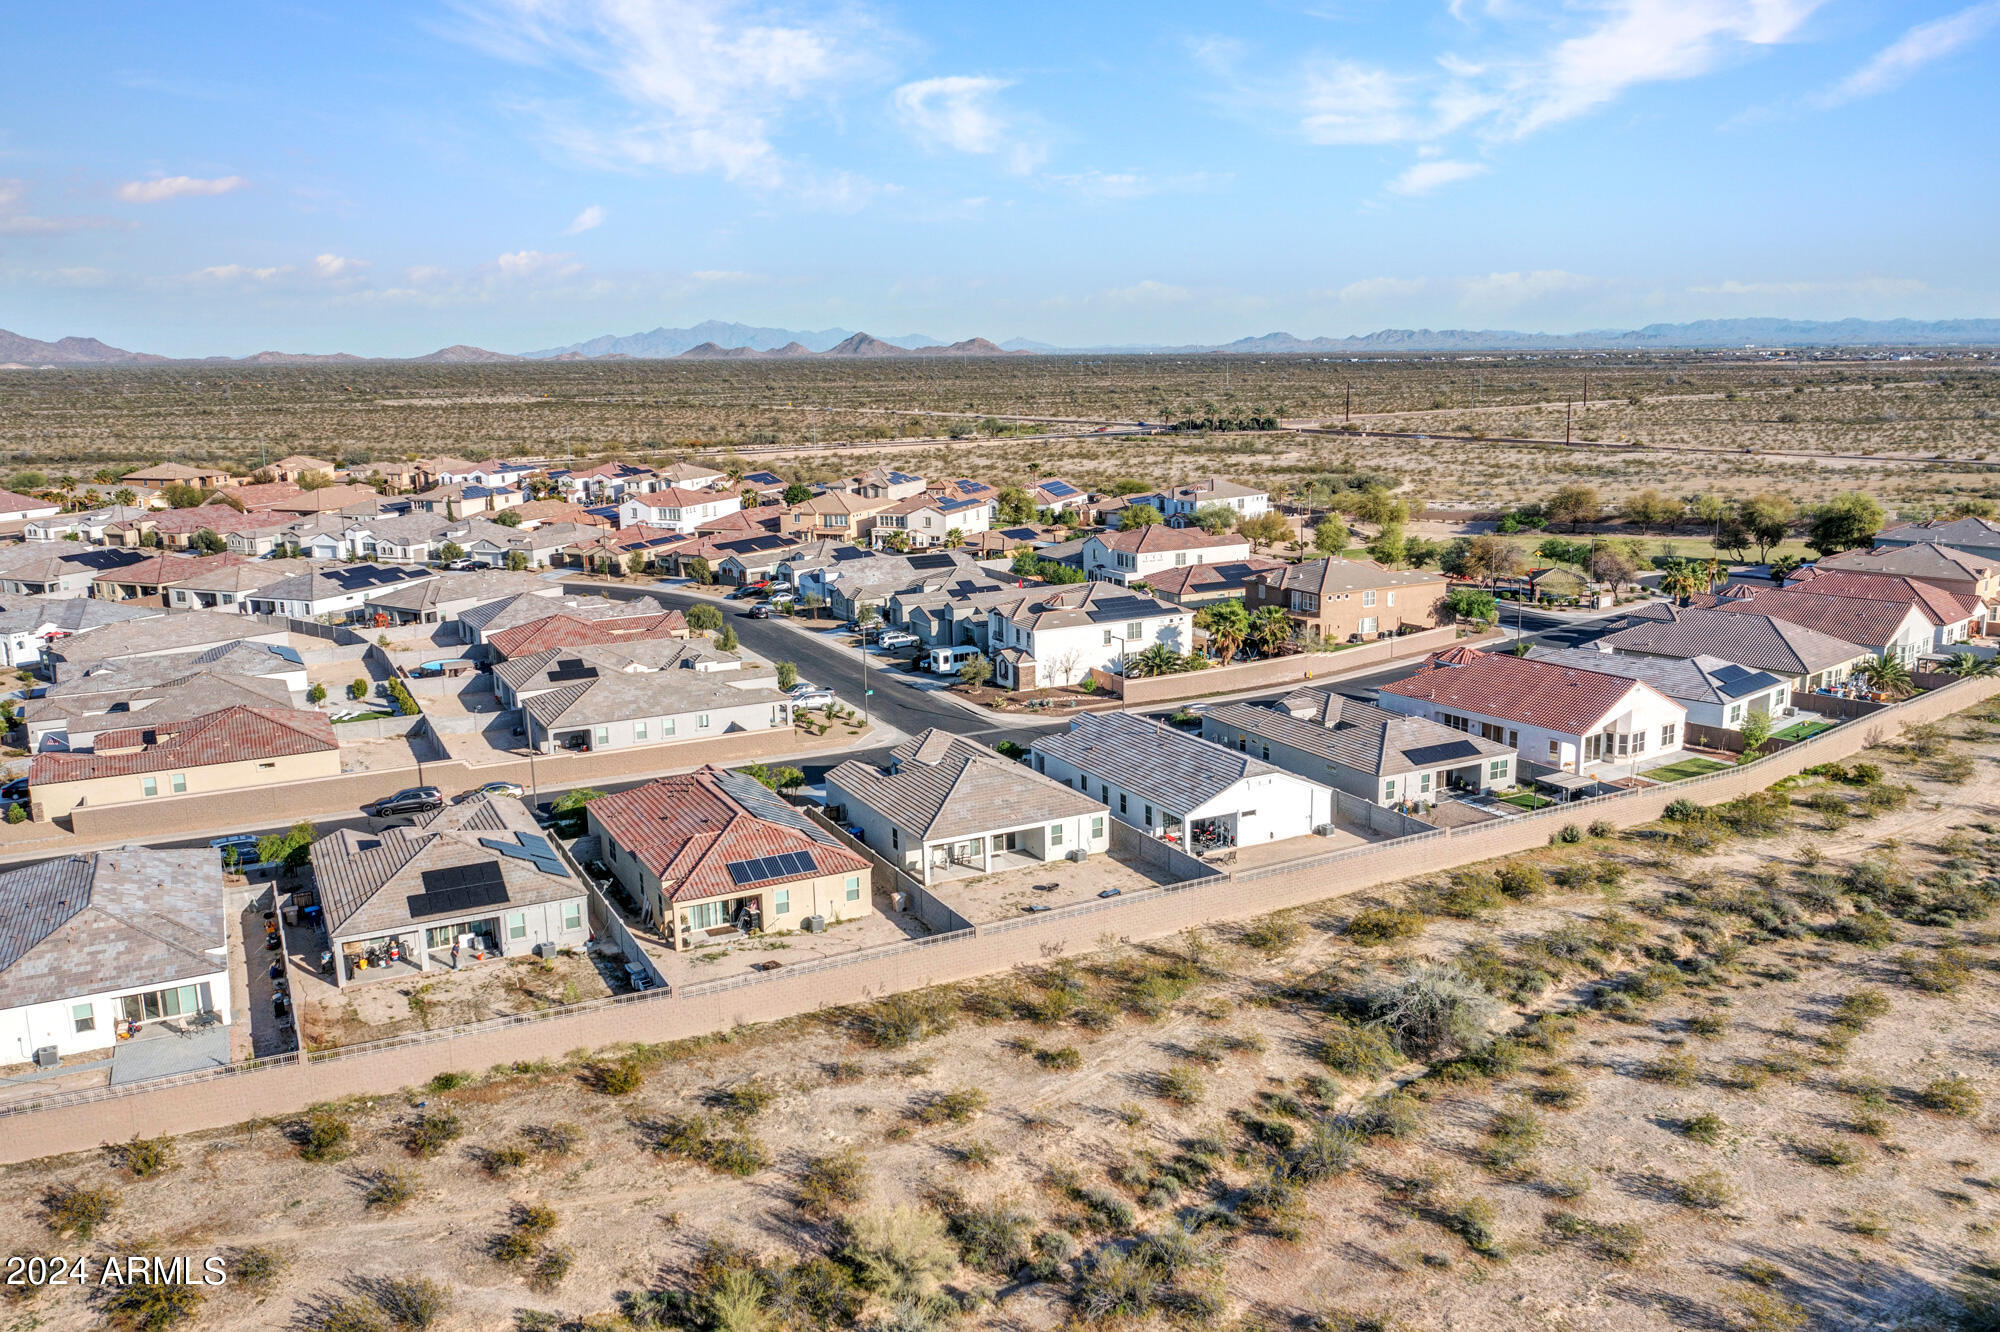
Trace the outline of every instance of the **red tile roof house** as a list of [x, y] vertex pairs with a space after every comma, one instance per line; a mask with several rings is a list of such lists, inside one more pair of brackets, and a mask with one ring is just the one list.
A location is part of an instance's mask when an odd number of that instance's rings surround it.
[[1687, 709], [1643, 681], [1519, 658], [1509, 654], [1456, 651], [1432, 656], [1415, 675], [1381, 687], [1377, 701], [1382, 710], [1429, 719], [1516, 749], [1524, 778], [1533, 776], [1533, 766], [1604, 778], [1674, 760], [1683, 750]]
[[45, 822], [82, 806], [120, 805], [179, 796], [263, 788], [282, 783], [336, 776], [341, 772], [340, 750], [329, 720], [324, 714], [277, 707], [235, 706], [173, 724], [172, 729], [140, 727], [98, 733], [93, 753], [39, 753], [28, 769], [34, 819]]
[[1885, 601], [1791, 589], [1732, 587], [1721, 596], [1694, 599], [1692, 604], [1732, 613], [1749, 613], [1769, 615], [1872, 650], [1878, 655], [1910, 664], [1931, 649], [1938, 626], [1917, 601]]
[[1137, 528], [1095, 533], [1085, 538], [1081, 556], [1084, 572], [1090, 580], [1127, 584], [1145, 580], [1155, 573], [1202, 563], [1228, 563], [1247, 559], [1251, 553], [1248, 539], [1233, 533], [1212, 535], [1197, 527], [1173, 528], [1158, 523]]
[[1907, 576], [1828, 569], [1806, 570], [1806, 576], [1787, 585], [1788, 589], [1840, 597], [1857, 598], [1918, 607], [1936, 627], [1930, 649], [1935, 652], [1949, 651], [1953, 645], [1965, 643], [1994, 611], [1993, 601], [1961, 588], [1954, 588]]
[[160, 553], [100, 575], [92, 581], [92, 597], [113, 601], [142, 600], [164, 605], [166, 590], [181, 580], [243, 563], [241, 557], [225, 554], [202, 556], [188, 554]]
[[560, 613], [496, 633], [486, 639], [495, 660], [503, 662], [553, 649], [627, 643], [654, 638], [687, 639], [689, 633], [684, 615], [677, 609], [656, 615], [603, 620], [588, 620]]
[[661, 923], [675, 949], [685, 951], [735, 937], [747, 930], [805, 929], [809, 917], [828, 924], [872, 914], [871, 864], [778, 796], [743, 774], [707, 767], [595, 799], [585, 806], [588, 833], [597, 840], [597, 858], [616, 876], [649, 921]]

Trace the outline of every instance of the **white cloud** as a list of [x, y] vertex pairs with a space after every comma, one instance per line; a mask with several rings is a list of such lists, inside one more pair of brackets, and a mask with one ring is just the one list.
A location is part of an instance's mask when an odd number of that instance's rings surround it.
[[25, 211], [29, 188], [27, 181], [16, 178], [0, 178], [0, 235], [30, 236], [37, 235], [63, 235], [85, 230], [118, 225], [107, 219], [87, 217], [54, 217], [35, 215]]
[[1394, 193], [1409, 196], [1426, 194], [1442, 186], [1487, 173], [1489, 168], [1481, 163], [1447, 159], [1435, 159], [1417, 162], [1390, 181], [1387, 188]]
[[596, 80], [621, 108], [613, 112], [567, 105], [547, 112], [551, 141], [587, 161], [610, 165], [656, 167], [678, 172], [719, 172], [731, 179], [777, 185], [786, 173], [773, 140], [785, 117], [802, 102], [837, 91], [873, 66], [880, 38], [865, 15], [846, 7], [805, 14], [742, 0], [459, 0], [458, 11], [468, 22], [453, 35], [500, 58], [561, 73], [580, 71]]
[[1922, 67], [1947, 56], [1987, 35], [2000, 21], [2000, 0], [1990, 0], [1911, 28], [1862, 67], [1814, 100], [1820, 106], [1829, 107], [1896, 88]]
[[1538, 270], [1529, 272], [1500, 272], [1460, 279], [1456, 282], [1463, 306], [1482, 308], [1512, 308], [1556, 296], [1566, 296], [1597, 290], [1605, 285], [1602, 279], [1560, 270]]
[[443, 281], [450, 276], [449, 271], [444, 267], [429, 265], [419, 265], [406, 268], [404, 275], [406, 282], [415, 285], [429, 284]]
[[193, 279], [211, 281], [236, 281], [240, 280], [265, 281], [292, 271], [290, 266], [253, 267], [234, 264], [228, 264], [203, 268], [190, 275]]
[[973, 155], [1005, 155], [1010, 169], [1020, 172], [1032, 170], [1045, 154], [1039, 145], [1026, 141], [997, 103], [997, 95], [1013, 84], [1008, 80], [985, 76], [947, 76], [915, 81], [896, 88], [892, 100], [897, 114], [906, 131], [927, 149], [953, 151]]
[[690, 279], [698, 283], [735, 285], [761, 281], [759, 275], [747, 272], [728, 270], [697, 270], [689, 274]]
[[582, 210], [563, 232], [564, 235], [574, 235], [597, 228], [605, 221], [606, 211], [601, 205], [590, 205]]
[[1865, 277], [1856, 279], [1809, 281], [1751, 281], [1725, 280], [1714, 284], [1688, 287], [1689, 294], [1712, 296], [1765, 298], [1834, 295], [1897, 297], [1921, 294], [1931, 290], [1929, 283], [1916, 279], [1877, 277]]
[[120, 186], [116, 193], [121, 200], [133, 203], [156, 203], [182, 198], [209, 197], [218, 196], [246, 187], [249, 182], [241, 176], [231, 176], [208, 179], [180, 176], [129, 182]]
[[581, 266], [572, 261], [572, 256], [566, 253], [547, 253], [531, 250], [500, 254], [495, 262], [499, 271], [504, 277], [523, 278], [550, 276], [566, 276], [581, 270]]
[[1411, 101], [1411, 81], [1348, 60], [1335, 60], [1307, 68], [1300, 100], [1300, 127], [1309, 142], [1326, 145], [1384, 144], [1404, 142], [1427, 135], [1429, 129]]
[[1187, 288], [1148, 279], [1127, 287], [1108, 290], [1102, 293], [1100, 299], [1107, 303], [1117, 305], [1141, 305], [1178, 304], [1191, 300], [1192, 294]]
[[339, 256], [331, 253], [322, 253], [314, 258], [314, 269], [319, 276], [330, 279], [353, 275], [369, 266], [366, 261]]
[[1357, 280], [1345, 285], [1335, 294], [1335, 298], [1343, 302], [1356, 303], [1375, 303], [1400, 300], [1416, 295], [1428, 288], [1429, 282], [1426, 278], [1403, 279], [1384, 277]]

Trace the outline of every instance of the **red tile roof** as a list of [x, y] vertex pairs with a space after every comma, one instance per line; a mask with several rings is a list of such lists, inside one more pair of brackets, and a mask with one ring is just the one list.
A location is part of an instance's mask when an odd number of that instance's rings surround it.
[[99, 733], [96, 753], [44, 753], [34, 757], [28, 777], [33, 786], [337, 750], [338, 746], [330, 721], [323, 714], [286, 708], [245, 706], [227, 708], [179, 723], [170, 734], [160, 735], [153, 728], [139, 727]]
[[551, 649], [610, 643], [626, 643], [640, 639], [686, 637], [687, 629], [684, 615], [676, 609], [658, 615], [591, 621], [560, 614], [504, 630], [486, 640], [501, 660], [511, 660]]
[[1974, 617], [1979, 604], [1976, 598], [1906, 576], [1827, 569], [1804, 570], [1792, 587], [1819, 594], [1915, 605], [1939, 626]]
[[1212, 535], [1197, 527], [1174, 528], [1161, 523], [1094, 534], [1106, 548], [1127, 553], [1141, 553], [1238, 546], [1248, 548], [1248, 539], [1235, 533]]
[[606, 519], [577, 504], [561, 500], [548, 499], [526, 502], [510, 510], [524, 523], [556, 523], [563, 522], [606, 527], [612, 526]]
[[595, 799], [588, 807], [592, 821], [622, 848], [659, 876], [664, 894], [673, 903], [744, 893], [726, 869], [729, 864], [795, 852], [809, 852], [815, 868], [768, 881], [780, 883], [838, 873], [868, 872], [868, 862], [810, 824], [805, 817], [746, 777], [709, 766]]
[[56, 507], [52, 502], [0, 488], [0, 513], [26, 511]]
[[1632, 693], [1648, 686], [1627, 678], [1518, 658], [1506, 653], [1467, 653], [1455, 651], [1433, 655], [1415, 675], [1381, 687], [1380, 693], [1431, 701], [1448, 709], [1503, 719], [1568, 735], [1584, 735]]
[[204, 556], [174, 553], [158, 553], [132, 564], [98, 575], [92, 582], [114, 585], [140, 585], [159, 586], [170, 585], [182, 579], [245, 563], [242, 556], [230, 554], [219, 554]]
[[[267, 508], [279, 502], [295, 499], [306, 493], [301, 487], [285, 482], [247, 484], [231, 488], [229, 495], [243, 505], [245, 509]], [[229, 507], [218, 501], [211, 501], [206, 507]]]

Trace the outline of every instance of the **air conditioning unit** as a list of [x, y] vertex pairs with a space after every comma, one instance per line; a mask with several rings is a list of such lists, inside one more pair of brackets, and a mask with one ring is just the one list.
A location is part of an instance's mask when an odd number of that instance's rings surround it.
[[51, 1069], [57, 1067], [59, 1063], [59, 1051], [56, 1045], [47, 1045], [34, 1050], [34, 1063], [37, 1068], [44, 1069]]
[[1067, 853], [1067, 859], [1072, 862], [1080, 863], [1087, 860], [1089, 853], [1087, 849], [1079, 847], [1071, 850]]
[[806, 917], [801, 924], [805, 932], [815, 934], [824, 932], [826, 928], [826, 923], [823, 915], [815, 914]]
[[1313, 831], [1315, 835], [1325, 837], [1334, 835], [1337, 831], [1337, 826], [1332, 823], [1322, 823], [1314, 827]]

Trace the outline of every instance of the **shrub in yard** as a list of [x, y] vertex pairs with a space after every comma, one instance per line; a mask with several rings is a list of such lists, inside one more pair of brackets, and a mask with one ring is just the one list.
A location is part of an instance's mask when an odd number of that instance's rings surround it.
[[1823, 927], [1821, 932], [1827, 937], [1873, 950], [1878, 950], [1897, 938], [1897, 930], [1888, 917], [1877, 912], [1863, 910], [1844, 917], [1830, 925]]
[[1596, 838], [1608, 838], [1614, 835], [1616, 831], [1615, 825], [1608, 820], [1600, 819], [1589, 823], [1587, 831], [1589, 836]]
[[1404, 977], [1379, 985], [1367, 998], [1373, 1014], [1405, 1055], [1421, 1059], [1483, 1047], [1500, 1010], [1494, 996], [1455, 967], [1427, 964], [1416, 967]]
[[1505, 900], [1494, 877], [1479, 871], [1469, 870], [1457, 873], [1443, 886], [1433, 888], [1426, 895], [1426, 907], [1435, 913], [1465, 919], [1477, 918], [1481, 913], [1499, 907]]
[[1327, 1029], [1319, 1049], [1320, 1058], [1331, 1069], [1339, 1073], [1364, 1076], [1384, 1072], [1401, 1061], [1390, 1036], [1379, 1026], [1358, 1024], [1342, 1017]]
[[1191, 1064], [1174, 1064], [1156, 1077], [1155, 1093], [1161, 1099], [1183, 1107], [1198, 1104], [1206, 1092], [1205, 1082], [1199, 1070]]
[[695, 1162], [717, 1172], [743, 1177], [754, 1174], [768, 1163], [763, 1145], [746, 1136], [731, 1137], [721, 1132], [706, 1115], [671, 1118], [660, 1126], [653, 1143], [655, 1149], [666, 1155]]
[[1575, 824], [1566, 824], [1554, 835], [1553, 840], [1561, 844], [1576, 844], [1582, 842], [1584, 834]]
[[1736, 1190], [1725, 1175], [1718, 1171], [1703, 1171], [1674, 1183], [1671, 1190], [1675, 1199], [1681, 1206], [1699, 1210], [1717, 1210], [1728, 1205], [1736, 1197]]
[[386, 1169], [374, 1175], [363, 1194], [365, 1204], [370, 1207], [393, 1211], [408, 1203], [418, 1193], [419, 1181], [413, 1173], [397, 1169]]
[[882, 1049], [901, 1049], [920, 1040], [948, 1031], [951, 1025], [951, 1002], [948, 996], [935, 992], [904, 992], [889, 997], [860, 1011], [856, 1018], [859, 1034], [869, 1043]]
[[959, 1261], [957, 1247], [951, 1242], [942, 1219], [934, 1212], [905, 1206], [877, 1208], [855, 1214], [843, 1221], [839, 1258], [854, 1271], [861, 1286], [890, 1298], [925, 1298], [955, 1271]]
[[88, 1239], [118, 1210], [121, 1200], [115, 1191], [103, 1188], [84, 1188], [74, 1185], [56, 1185], [45, 1191], [42, 1201], [43, 1220], [50, 1231], [61, 1237]]
[[1715, 1145], [1726, 1131], [1728, 1126], [1722, 1118], [1711, 1112], [1705, 1112], [1680, 1121], [1676, 1130], [1683, 1136], [1704, 1145]]
[[428, 1278], [387, 1278], [375, 1284], [371, 1293], [376, 1303], [395, 1327], [413, 1332], [424, 1332], [442, 1320], [452, 1304], [452, 1293], [449, 1287]]
[[644, 1083], [645, 1071], [636, 1059], [627, 1058], [612, 1063], [596, 1065], [591, 1072], [589, 1083], [596, 1090], [605, 1094], [621, 1096], [636, 1092]]
[[1955, 1117], [1970, 1117], [1978, 1112], [1982, 1104], [1981, 1094], [1969, 1080], [1959, 1076], [1948, 1076], [1934, 1079], [1917, 1094], [1918, 1103], [1935, 1112]]
[[1033, 1218], [1024, 1212], [1003, 1202], [980, 1205], [956, 1205], [947, 1209], [947, 1231], [959, 1247], [961, 1259], [968, 1266], [1003, 1276], [1011, 1275], [1028, 1261], [1026, 1236], [1033, 1226]]
[[1382, 906], [1363, 909], [1350, 919], [1346, 927], [1346, 934], [1358, 944], [1370, 947], [1415, 937], [1423, 932], [1426, 920], [1422, 913], [1404, 908]]
[[798, 1206], [810, 1215], [826, 1218], [862, 1201], [868, 1190], [869, 1177], [865, 1159], [859, 1151], [851, 1147], [838, 1152], [808, 1160], [801, 1175], [798, 1193]]
[[172, 1141], [167, 1138], [142, 1139], [136, 1136], [128, 1142], [119, 1146], [115, 1151], [119, 1162], [134, 1178], [147, 1178], [170, 1170], [174, 1163], [174, 1150]]
[[1316, 1183], [1347, 1173], [1352, 1167], [1362, 1137], [1355, 1128], [1328, 1118], [1315, 1120], [1303, 1141], [1286, 1161], [1288, 1174], [1306, 1183]]
[[1496, 875], [1497, 885], [1502, 893], [1515, 900], [1529, 900], [1541, 894], [1547, 887], [1546, 877], [1539, 866], [1527, 861], [1513, 861], [1503, 866]]
[[455, 1113], [447, 1109], [421, 1112], [409, 1126], [404, 1143], [410, 1152], [422, 1158], [431, 1158], [441, 1154], [447, 1145], [463, 1136], [463, 1125]]
[[314, 1110], [294, 1127], [293, 1135], [299, 1146], [299, 1155], [308, 1161], [323, 1162], [337, 1161], [347, 1155], [347, 1146], [351, 1137], [351, 1126], [345, 1118], [330, 1110]]
[[1296, 920], [1287, 916], [1272, 915], [1254, 921], [1244, 929], [1240, 937], [1245, 945], [1269, 953], [1279, 952], [1296, 943], [1303, 933], [1303, 926]]
[[207, 1293], [200, 1285], [145, 1279], [104, 1290], [98, 1304], [108, 1326], [121, 1332], [159, 1332], [181, 1325], [197, 1317]]

